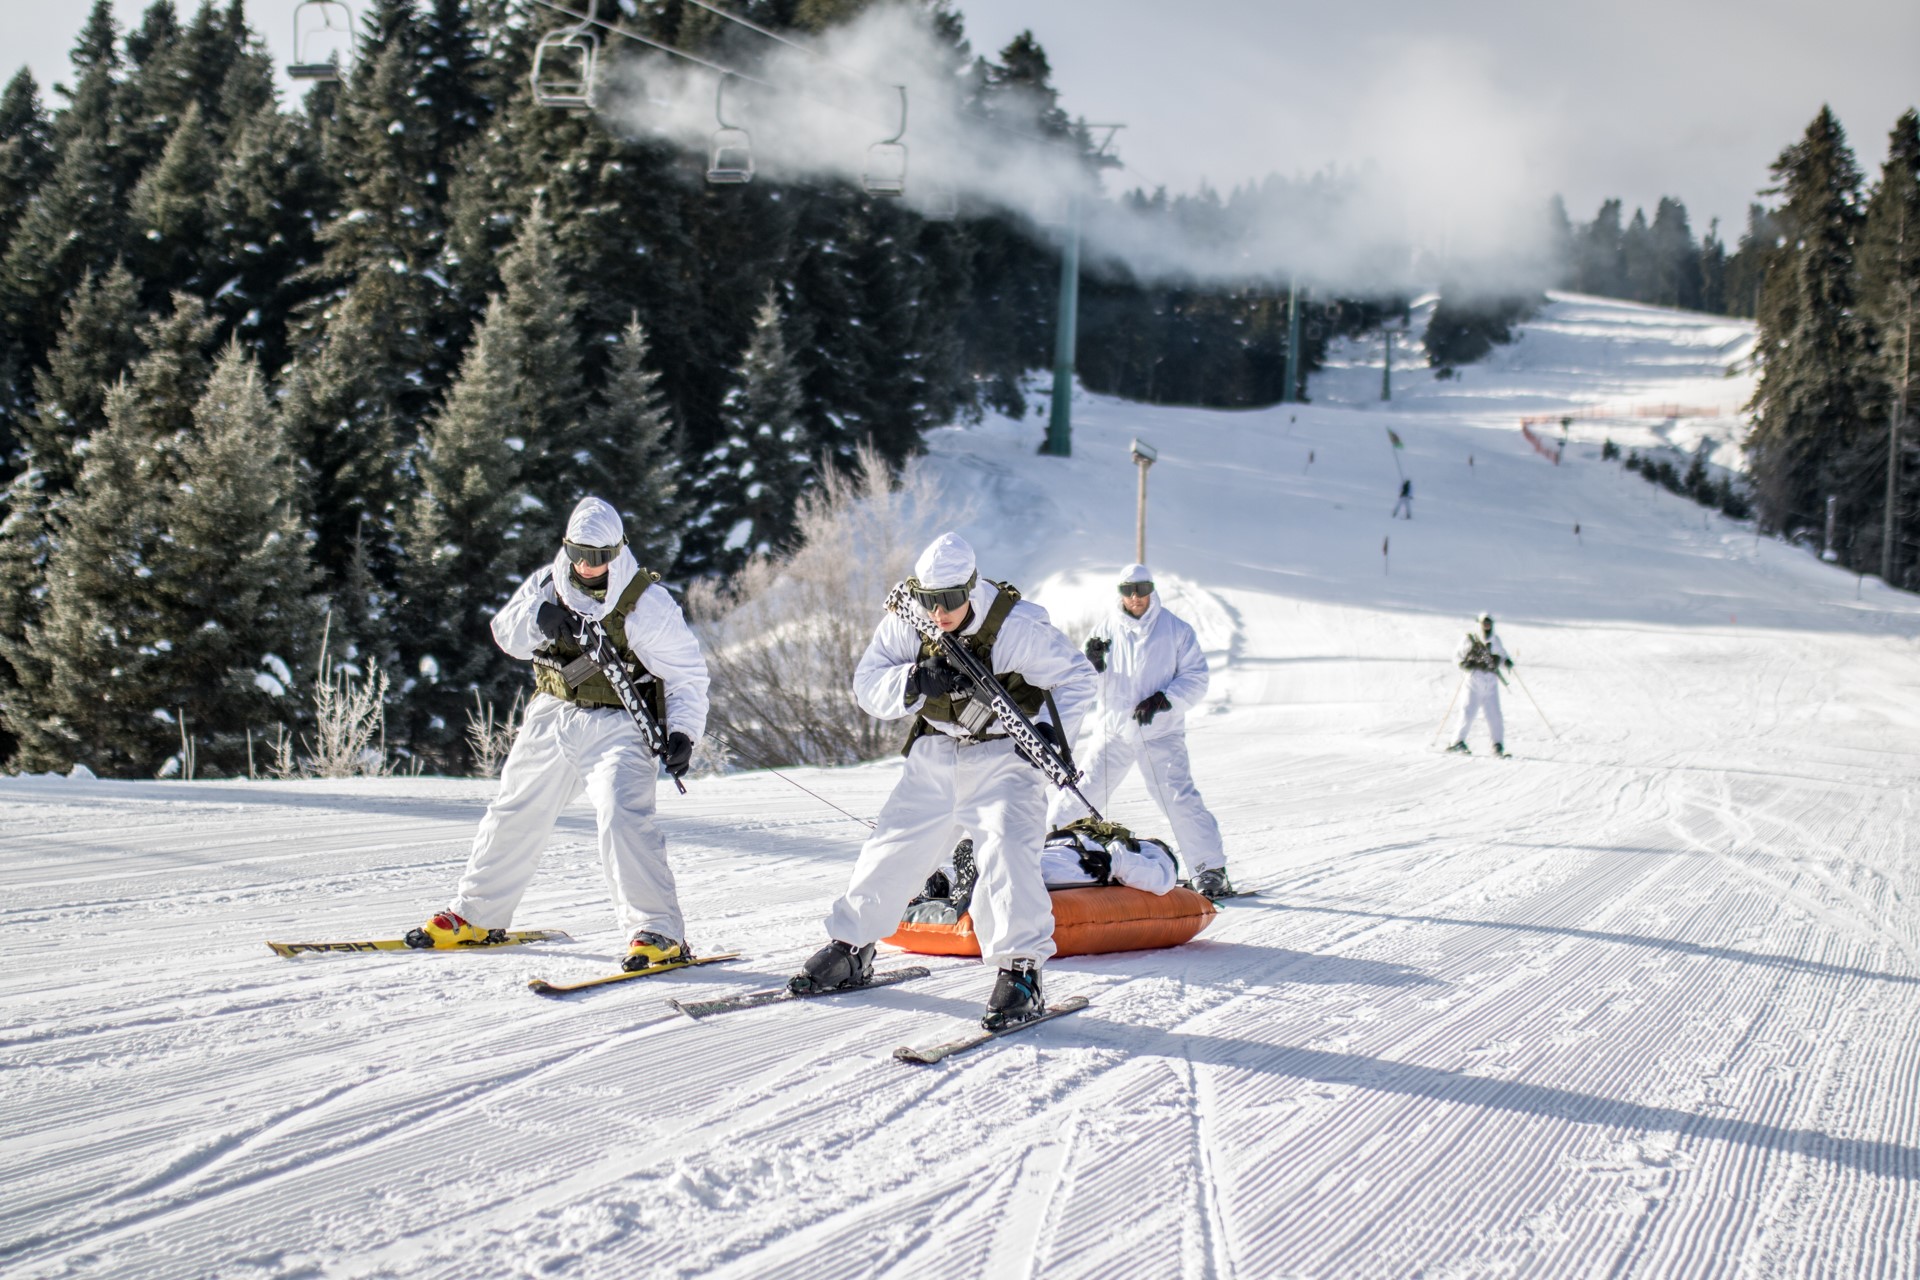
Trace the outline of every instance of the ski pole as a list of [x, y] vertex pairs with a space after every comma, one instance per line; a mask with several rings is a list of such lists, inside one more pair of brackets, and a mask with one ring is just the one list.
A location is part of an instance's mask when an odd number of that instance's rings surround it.
[[1467, 677], [1465, 672], [1457, 684], [1443, 717], [1430, 741], [1437, 738], [1444, 729], [1448, 720], [1450, 719], [1453, 707], [1457, 702], [1460, 690], [1464, 687]]
[[[769, 773], [824, 804], [851, 820], [861, 824], [870, 829], [875, 827], [875, 822], [860, 818], [771, 766], [762, 766], [765, 772]], [[731, 754], [733, 749], [727, 738], [718, 732], [708, 734], [726, 753]]]
[[1541, 716], [1542, 720], [1556, 739], [1560, 736], [1556, 732], [1533, 696], [1515, 668], [1514, 675], [1516, 680], [1536, 710]]

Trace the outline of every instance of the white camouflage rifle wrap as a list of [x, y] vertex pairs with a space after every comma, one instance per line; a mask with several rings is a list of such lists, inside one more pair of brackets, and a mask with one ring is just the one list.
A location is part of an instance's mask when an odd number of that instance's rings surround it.
[[[581, 618], [578, 638], [586, 655], [606, 676], [622, 703], [640, 729], [649, 751], [658, 759], [664, 759], [667, 749], [665, 729], [646, 703], [602, 624], [597, 620]], [[676, 776], [673, 783], [681, 794], [687, 794], [684, 782]]]
[[[933, 640], [947, 660], [964, 675], [971, 687], [969, 695], [990, 708], [1023, 757], [1057, 787], [1072, 792], [1096, 819], [1104, 821], [1098, 810], [1082, 794], [1077, 785], [1084, 775], [1074, 769], [1056, 746], [1046, 740], [992, 674], [955, 635], [942, 630], [911, 595], [903, 582], [890, 589], [884, 607], [926, 638]], [[1064, 734], [1064, 727], [1055, 726], [1056, 732]]]

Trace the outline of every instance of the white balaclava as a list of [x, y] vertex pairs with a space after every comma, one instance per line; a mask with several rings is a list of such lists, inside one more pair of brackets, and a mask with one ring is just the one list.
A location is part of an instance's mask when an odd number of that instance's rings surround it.
[[564, 535], [566, 540], [583, 546], [602, 547], [616, 546], [624, 542], [624, 529], [622, 519], [615, 508], [598, 497], [586, 496], [578, 502], [569, 517]]
[[1134, 563], [1123, 569], [1118, 580], [1119, 584], [1149, 582], [1154, 581], [1151, 571], [1146, 565], [1139, 563]]
[[955, 533], [947, 532], [935, 539], [921, 554], [915, 564], [914, 576], [920, 586], [929, 590], [967, 585], [974, 577], [976, 570], [975, 553], [969, 544]]

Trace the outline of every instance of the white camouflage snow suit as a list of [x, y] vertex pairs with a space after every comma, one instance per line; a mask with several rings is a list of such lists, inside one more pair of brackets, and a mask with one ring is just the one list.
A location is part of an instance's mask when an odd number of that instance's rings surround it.
[[[1116, 601], [1111, 612], [1095, 626], [1092, 635], [1108, 640], [1105, 671], [1098, 677], [1099, 711], [1094, 729], [1077, 754], [1086, 776], [1080, 787], [1088, 802], [1102, 809], [1137, 762], [1148, 791], [1164, 815], [1176, 848], [1192, 876], [1226, 864], [1219, 826], [1194, 784], [1185, 737], [1185, 713], [1206, 695], [1210, 670], [1191, 625], [1164, 608], [1156, 591], [1145, 614], [1136, 620]], [[1085, 809], [1070, 792], [1060, 791], [1052, 799], [1049, 817], [1053, 828], [1084, 815]], [[1143, 725], [1134, 721], [1135, 706], [1158, 690], [1173, 706]], [[1126, 572], [1146, 575], [1146, 566], [1134, 565]]]
[[[599, 855], [620, 925], [629, 933], [645, 929], [679, 941], [686, 936], [664, 842], [654, 817], [658, 763], [625, 707], [582, 706], [542, 691], [533, 695], [502, 772], [500, 789], [481, 822], [451, 910], [481, 928], [507, 927], [539, 864], [559, 813], [585, 789], [597, 814]], [[678, 604], [663, 586], [646, 585], [624, 620], [627, 648], [665, 688], [666, 732], [681, 732], [697, 743], [708, 715], [709, 678], [703, 656]], [[564, 547], [552, 565], [528, 579], [493, 619], [492, 632], [502, 651], [527, 660], [547, 642], [533, 621], [541, 602], [556, 600], [587, 619], [603, 620], [641, 570], [630, 550], [623, 546], [608, 568], [606, 599], [598, 601], [574, 585]], [[587, 498], [577, 506], [567, 525], [567, 539], [584, 545], [611, 546], [623, 541], [619, 513], [598, 498]]]
[[[894, 933], [905, 907], [963, 834], [973, 836], [978, 873], [970, 908], [984, 963], [1001, 968], [1022, 957], [1042, 963], [1054, 954], [1052, 910], [1039, 862], [1046, 832], [1046, 779], [989, 726], [985, 738], [969, 741], [957, 724], [930, 719], [911, 745], [904, 769], [859, 856], [848, 887], [824, 920], [829, 937], [859, 948]], [[1061, 722], [1056, 729], [1067, 742], [1092, 704], [1094, 672], [1085, 658], [1034, 603], [1019, 600], [1001, 621], [987, 664], [996, 676], [1020, 675], [1030, 686], [1050, 691]], [[856, 669], [853, 686], [859, 705], [874, 717], [892, 721], [916, 714], [928, 700], [903, 698], [907, 679], [921, 653], [922, 635], [890, 612], [881, 619]], [[975, 573], [973, 552], [962, 539], [947, 533], [925, 551], [916, 566], [916, 579], [931, 585], [964, 583]], [[970, 591], [972, 614], [960, 634], [977, 634], [994, 605], [999, 588], [983, 578]], [[1031, 718], [1051, 721], [1044, 710]]]
[[1476, 716], [1484, 712], [1492, 742], [1504, 744], [1504, 726], [1499, 694], [1500, 683], [1494, 667], [1508, 664], [1509, 656], [1497, 634], [1488, 636], [1483, 642], [1478, 630], [1467, 632], [1456, 652], [1455, 660], [1467, 673], [1467, 698], [1455, 741], [1464, 742]]

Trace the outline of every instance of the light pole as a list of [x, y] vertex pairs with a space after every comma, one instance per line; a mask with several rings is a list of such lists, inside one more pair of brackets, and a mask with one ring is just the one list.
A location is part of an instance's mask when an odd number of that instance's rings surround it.
[[1146, 544], [1147, 477], [1148, 468], [1157, 460], [1157, 451], [1151, 446], [1136, 438], [1130, 442], [1130, 455], [1138, 468], [1136, 536], [1136, 562], [1145, 564]]

